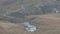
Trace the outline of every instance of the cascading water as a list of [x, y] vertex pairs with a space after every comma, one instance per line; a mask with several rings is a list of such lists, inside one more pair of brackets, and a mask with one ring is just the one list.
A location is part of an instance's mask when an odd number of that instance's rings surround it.
[[37, 30], [37, 26], [31, 22], [25, 22], [23, 23], [25, 28], [24, 28], [26, 31], [33, 32]]

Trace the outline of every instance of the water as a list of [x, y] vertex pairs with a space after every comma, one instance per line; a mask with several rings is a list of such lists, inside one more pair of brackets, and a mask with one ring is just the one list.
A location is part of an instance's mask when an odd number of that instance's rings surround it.
[[25, 27], [24, 29], [29, 32], [35, 32], [37, 30], [37, 26], [29, 22], [25, 22], [23, 23]]

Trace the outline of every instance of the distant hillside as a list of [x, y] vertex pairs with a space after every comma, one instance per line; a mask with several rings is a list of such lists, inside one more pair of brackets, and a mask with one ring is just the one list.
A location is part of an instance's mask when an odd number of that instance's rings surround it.
[[[59, 7], [58, 3], [59, 3], [59, 1], [54, 1], [54, 0], [0, 0], [0, 17], [2, 17], [2, 19], [6, 20], [5, 19], [9, 21], [9, 19], [12, 21], [13, 20], [15, 21], [18, 20], [20, 22], [19, 20], [24, 21], [26, 16], [29, 16], [29, 15], [42, 15], [42, 14], [47, 14], [47, 13], [56, 13], [56, 10], [54, 10], [55, 8], [57, 9], [56, 7], [58, 6]], [[22, 20], [18, 18], [22, 18]], [[14, 17], [13, 19], [11, 17]], [[60, 8], [58, 8], [59, 10]], [[57, 4], [56, 3], [57, 3]], [[9, 17], [10, 17], [10, 18]], [[34, 19], [34, 18], [33, 18]], [[15, 20], [14, 20], [15, 19]]]
[[[54, 0], [0, 0], [0, 15], [4, 15], [4, 14], [8, 13], [8, 14], [12, 12], [20, 11], [21, 12], [26, 14], [28, 14], [28, 15], [31, 14], [31, 12], [33, 13], [34, 12], [34, 15], [38, 11], [38, 13], [41, 13], [41, 12], [39, 12], [39, 11], [42, 11], [38, 8], [42, 6], [45, 6], [45, 5], [55, 5], [56, 4]], [[36, 7], [37, 8], [37, 10], [34, 10], [34, 7]], [[39, 10], [38, 9], [39, 9]]]

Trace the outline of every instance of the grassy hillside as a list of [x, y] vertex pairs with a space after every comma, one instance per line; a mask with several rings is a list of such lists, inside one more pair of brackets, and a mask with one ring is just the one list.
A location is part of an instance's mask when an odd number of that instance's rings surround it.
[[[24, 27], [21, 23], [19, 24], [10, 23], [5, 21], [3, 22], [4, 21], [0, 21], [0, 34], [60, 34], [60, 15], [59, 17], [60, 14], [48, 14], [46, 15], [32, 15], [27, 17], [29, 21], [30, 20], [31, 20], [36, 23], [40, 25], [39, 26], [40, 28], [35, 32], [28, 32], [22, 28], [24, 28]], [[32, 20], [32, 18], [34, 18], [35, 16], [36, 18]]]
[[[51, 7], [53, 7], [53, 9], [56, 8], [60, 7], [59, 3], [60, 4], [59, 1], [56, 2], [55, 0], [0, 0], [0, 34], [60, 34], [60, 14], [45, 14], [45, 15], [43, 15], [43, 12], [45, 12], [45, 9], [47, 13], [49, 11], [49, 12], [52, 12], [50, 11], [52, 9]], [[24, 30], [24, 26], [21, 24], [24, 21], [24, 19], [29, 20], [40, 25], [39, 26], [40, 28], [36, 32], [28, 32]], [[37, 15], [39, 13], [39, 14], [42, 13], [42, 15]], [[6, 15], [10, 15], [10, 16], [6, 16]], [[43, 9], [41, 10], [41, 8]], [[27, 17], [26, 15], [28, 15]], [[13, 18], [12, 16], [14, 16]], [[13, 22], [12, 24], [11, 22]], [[43, 10], [43, 12], [42, 11]], [[16, 12], [18, 12], [16, 13]], [[20, 13], [22, 13], [20, 14]], [[11, 16], [11, 15], [13, 15]], [[23, 21], [21, 22], [21, 21]], [[43, 7], [43, 8], [42, 7]], [[45, 7], [45, 8], [44, 7]], [[48, 8], [49, 8], [49, 9]], [[60, 9], [60, 8], [59, 9]], [[44, 10], [43, 10], [44, 9]]]

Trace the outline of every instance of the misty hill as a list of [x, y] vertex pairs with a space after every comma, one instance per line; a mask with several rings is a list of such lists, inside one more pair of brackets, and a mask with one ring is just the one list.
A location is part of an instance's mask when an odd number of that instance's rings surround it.
[[[56, 9], [58, 9], [59, 10], [60, 8], [59, 7], [60, 7], [60, 5], [59, 5], [59, 1], [55, 1], [55, 0], [0, 0], [0, 15], [2, 18], [0, 18], [2, 20], [2, 19], [5, 20], [5, 19], [8, 20], [8, 21], [11, 20], [11, 21], [16, 21], [16, 20], [20, 22], [19, 20], [24, 21], [25, 17], [30, 15], [41, 15], [41, 14], [47, 14], [47, 13], [56, 13]], [[18, 18], [22, 18], [22, 20]], [[55, 8], [56, 8], [56, 9]], [[55, 10], [54, 9], [55, 9]], [[12, 19], [13, 18], [13, 19]], [[34, 19], [34, 18], [33, 18]], [[15, 19], [15, 20], [14, 20]]]
[[[58, 1], [50, 0], [0, 0], [0, 15], [3, 15], [7, 13], [10, 14], [8, 13], [20, 11], [22, 13], [24, 13], [28, 15], [32, 13], [33, 14], [34, 14], [43, 13], [41, 9], [41, 7], [48, 6], [55, 6], [56, 8], [56, 5], [59, 7], [58, 3], [60, 3]], [[56, 3], [57, 3], [58, 4], [56, 4]], [[36, 12], [37, 12], [38, 13], [36, 13]]]

